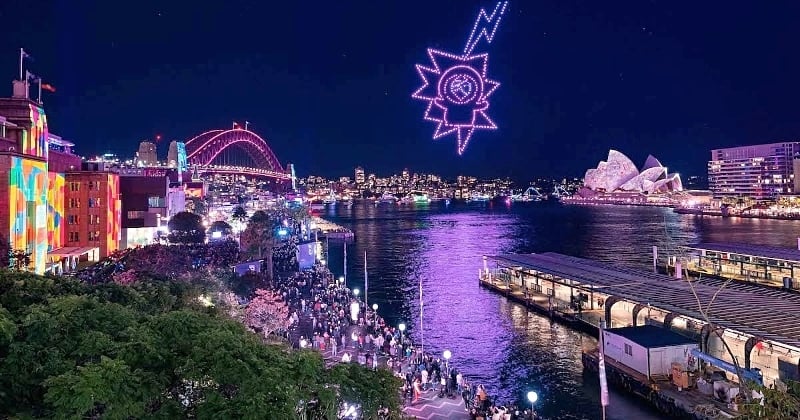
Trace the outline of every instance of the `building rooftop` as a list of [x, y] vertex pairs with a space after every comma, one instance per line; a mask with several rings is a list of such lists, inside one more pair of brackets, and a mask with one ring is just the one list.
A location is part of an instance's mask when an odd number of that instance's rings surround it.
[[[509, 254], [490, 257], [498, 266], [525, 270], [571, 280], [575, 285], [630, 301], [645, 304], [704, 322], [706, 318], [699, 312], [698, 301], [692, 291], [692, 285], [700, 301], [707, 305], [725, 280], [706, 279], [690, 283], [665, 275], [623, 267], [607, 263], [555, 253], [536, 254]], [[771, 341], [791, 346], [800, 352], [800, 299], [800, 295], [777, 289], [767, 289], [745, 283], [728, 283], [716, 297], [709, 315], [711, 322], [725, 328], [759, 338], [763, 341]]]
[[654, 348], [665, 347], [688, 344], [695, 344], [696, 342], [675, 332], [659, 327], [651, 325], [645, 325], [641, 326], [614, 328], [605, 331], [625, 338], [646, 348]]
[[731, 253], [743, 255], [788, 261], [800, 264], [800, 250], [791, 248], [776, 247], [746, 244], [740, 243], [727, 243], [709, 242], [707, 243], [700, 243], [688, 246], [685, 248], [700, 250], [709, 250], [718, 252]]

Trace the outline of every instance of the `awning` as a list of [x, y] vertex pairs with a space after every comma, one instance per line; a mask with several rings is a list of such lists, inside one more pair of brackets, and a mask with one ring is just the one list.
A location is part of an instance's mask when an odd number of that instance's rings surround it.
[[99, 253], [99, 247], [62, 247], [47, 253], [48, 258], [56, 258], [77, 257], [95, 252]]

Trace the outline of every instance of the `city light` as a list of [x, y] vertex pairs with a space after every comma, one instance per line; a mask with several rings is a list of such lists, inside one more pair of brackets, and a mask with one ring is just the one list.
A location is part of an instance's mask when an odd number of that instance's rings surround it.
[[401, 323], [398, 325], [398, 329], [402, 332], [401, 333], [405, 331], [406, 327], [407, 326], [403, 323]]
[[507, 2], [498, 2], [490, 16], [483, 8], [479, 13], [462, 55], [458, 55], [430, 48], [427, 50], [431, 66], [416, 65], [416, 69], [423, 83], [421, 87], [412, 94], [413, 98], [429, 102], [424, 115], [424, 120], [438, 123], [432, 138], [437, 139], [450, 134], [456, 134], [458, 155], [462, 155], [474, 131], [478, 129], [492, 130], [498, 128], [486, 113], [489, 106], [488, 98], [501, 84], [487, 78], [488, 62], [488, 53], [471, 55], [473, 50], [482, 38], [491, 43], [502, 16], [507, 7]]
[[530, 391], [527, 393], [527, 397], [529, 401], [532, 405], [533, 404], [538, 400], [538, 394], [534, 391]]
[[358, 296], [360, 292], [358, 288], [354, 288], [356, 289], [353, 289], [353, 293], [356, 297]]
[[377, 311], [378, 307], [378, 304], [374, 303], [372, 306], [373, 311]]

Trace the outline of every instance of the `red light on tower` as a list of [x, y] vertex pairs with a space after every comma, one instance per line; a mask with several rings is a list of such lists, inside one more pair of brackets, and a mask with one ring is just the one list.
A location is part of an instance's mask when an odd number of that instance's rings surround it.
[[159, 134], [157, 134], [155, 138], [156, 139], [156, 143], [159, 143], [161, 140], [162, 136]]

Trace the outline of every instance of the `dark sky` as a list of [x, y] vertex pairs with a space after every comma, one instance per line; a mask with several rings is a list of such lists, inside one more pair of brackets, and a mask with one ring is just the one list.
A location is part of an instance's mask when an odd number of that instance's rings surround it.
[[491, 7], [494, 2], [469, 0], [303, 1], [51, 1], [5, 0], [0, 2], [0, 80], [16, 79], [18, 50], [22, 46], [36, 59], [28, 67], [59, 90], [44, 97], [51, 130], [77, 143], [79, 152], [86, 155], [109, 151], [131, 156], [139, 141], [162, 133], [165, 140], [185, 139], [210, 128], [230, 128], [232, 120], [251, 122], [251, 128], [266, 138], [282, 162], [295, 162], [299, 174], [350, 175], [356, 164], [383, 175], [407, 168], [452, 176], [460, 173], [528, 179], [539, 176], [577, 176], [606, 156], [608, 148], [620, 150], [640, 165], [650, 152], [670, 168], [683, 174], [704, 174], [710, 148], [796, 139], [800, 131], [800, 3], [796, 1], [628, 1], [513, 0], [493, 44], [480, 44], [475, 52], [490, 51], [489, 75], [502, 83], [489, 110], [500, 130], [477, 132], [462, 158], [457, 155], [454, 137], [431, 141], [433, 125], [421, 120], [425, 104], [409, 97], [420, 84], [413, 64], [426, 62], [425, 48], [431, 46], [460, 53], [480, 6]]

